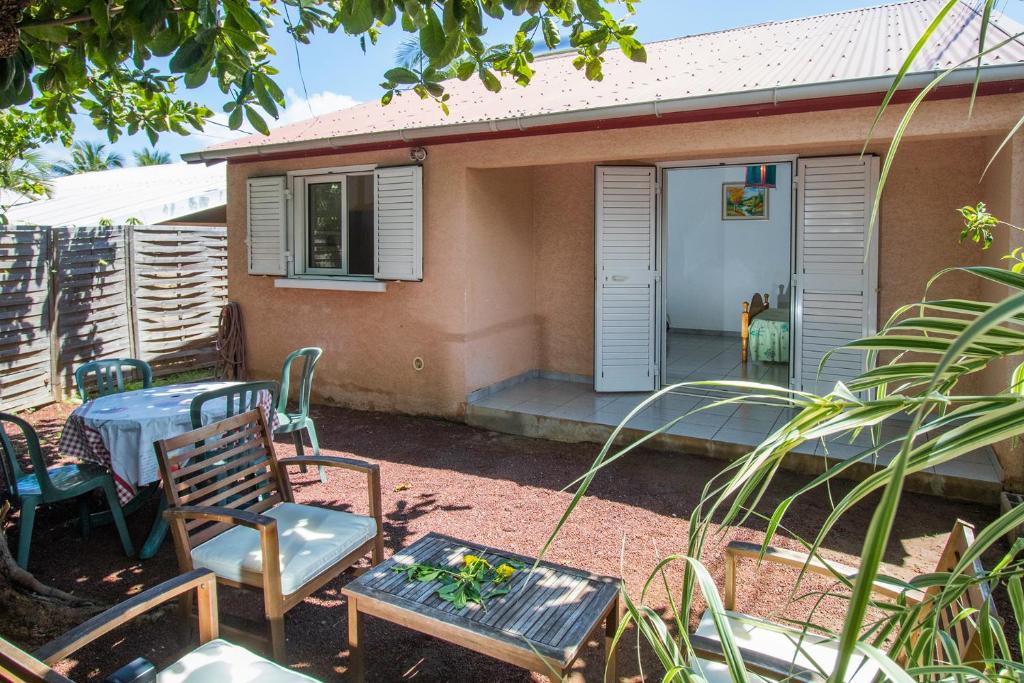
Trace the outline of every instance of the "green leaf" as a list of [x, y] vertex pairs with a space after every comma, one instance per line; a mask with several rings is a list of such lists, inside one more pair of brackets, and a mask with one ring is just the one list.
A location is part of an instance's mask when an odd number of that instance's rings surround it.
[[619, 44], [622, 51], [625, 56], [632, 61], [643, 63], [647, 62], [647, 56], [645, 48], [636, 40], [630, 37], [624, 37], [619, 39]]
[[25, 34], [37, 39], [49, 42], [60, 43], [67, 43], [70, 34], [69, 27], [61, 25], [40, 25], [32, 26], [25, 26], [20, 29]]
[[581, 13], [586, 20], [590, 22], [602, 22], [609, 16], [603, 8], [598, 0], [577, 0], [577, 5]]
[[456, 67], [456, 74], [458, 79], [462, 81], [468, 80], [474, 73], [477, 67], [476, 63], [469, 61], [459, 63]]
[[269, 135], [269, 129], [265, 121], [253, 107], [247, 105], [245, 108], [245, 114], [248, 121], [256, 130], [265, 135]]
[[364, 33], [372, 27], [375, 17], [371, 0], [348, 0], [342, 4], [339, 18], [346, 32], [352, 35], [359, 35]]
[[465, 19], [464, 24], [465, 30], [468, 35], [476, 37], [484, 35], [487, 32], [483, 22], [483, 16], [479, 0], [465, 0], [464, 4], [465, 12]]
[[222, 0], [227, 16], [237, 24], [242, 31], [247, 31], [251, 33], [266, 33], [266, 28], [260, 17], [250, 8], [248, 3], [243, 0]]
[[424, 54], [432, 60], [442, 55], [445, 50], [447, 37], [441, 24], [436, 14], [431, 7], [425, 10], [427, 22], [425, 26], [420, 29], [420, 44]]
[[172, 58], [169, 65], [172, 72], [183, 73], [188, 71], [201, 62], [203, 58], [206, 47], [193, 38], [188, 40], [182, 44]]
[[546, 46], [551, 50], [557, 48], [561, 41], [560, 29], [556, 20], [550, 16], [545, 16], [543, 22], [543, 26], [542, 31]]
[[499, 92], [502, 88], [500, 80], [488, 69], [481, 65], [478, 71], [480, 77], [486, 89], [491, 92]]
[[384, 76], [388, 81], [399, 84], [413, 84], [417, 83], [421, 80], [414, 72], [407, 68], [403, 67], [395, 67], [385, 72]]
[[229, 129], [236, 130], [242, 126], [244, 113], [242, 107], [236, 106], [231, 111], [228, 118]]

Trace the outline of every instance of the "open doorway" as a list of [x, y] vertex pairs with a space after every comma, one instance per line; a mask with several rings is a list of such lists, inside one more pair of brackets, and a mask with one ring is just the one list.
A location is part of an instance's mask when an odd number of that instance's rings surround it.
[[[790, 309], [793, 244], [793, 220], [792, 163], [778, 162], [759, 188], [748, 181], [746, 164], [667, 168], [664, 172], [664, 303], [665, 343], [663, 347], [663, 378], [666, 383], [712, 379], [742, 379], [788, 385], [791, 377]], [[746, 323], [743, 316], [745, 305], [748, 313]]]

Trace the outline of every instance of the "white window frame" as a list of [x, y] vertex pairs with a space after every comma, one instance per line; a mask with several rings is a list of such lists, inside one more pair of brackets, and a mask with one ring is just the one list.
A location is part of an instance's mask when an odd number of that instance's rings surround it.
[[[356, 166], [321, 168], [287, 172], [287, 198], [290, 204], [288, 215], [290, 224], [287, 231], [291, 245], [288, 261], [288, 277], [339, 280], [349, 280], [359, 282], [376, 282], [374, 274], [349, 274], [349, 266], [347, 192], [347, 178], [353, 176], [368, 176], [372, 178], [376, 165], [360, 165]], [[342, 268], [317, 268], [307, 266], [306, 256], [308, 240], [308, 185], [329, 182], [341, 182]]]

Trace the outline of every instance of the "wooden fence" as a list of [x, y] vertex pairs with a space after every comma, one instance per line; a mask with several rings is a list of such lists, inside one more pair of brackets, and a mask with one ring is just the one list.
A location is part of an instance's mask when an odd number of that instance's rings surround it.
[[74, 391], [73, 370], [87, 360], [129, 356], [144, 359], [152, 365], [155, 375], [211, 367], [217, 358], [214, 343], [219, 310], [227, 302], [226, 237], [224, 229], [169, 226], [121, 226], [70, 228], [13, 228], [0, 230], [0, 410], [15, 410], [49, 402]]

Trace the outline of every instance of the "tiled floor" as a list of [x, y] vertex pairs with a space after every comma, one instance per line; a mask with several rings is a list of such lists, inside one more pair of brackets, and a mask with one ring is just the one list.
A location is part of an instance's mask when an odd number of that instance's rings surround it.
[[737, 336], [686, 333], [672, 329], [667, 336], [666, 373], [669, 383], [709, 379], [741, 379], [787, 385], [789, 381], [789, 365], [782, 363], [759, 363], [752, 361], [741, 363], [741, 338]]
[[[654, 430], [681, 416], [686, 416], [666, 431], [670, 434], [742, 445], [756, 445], [790, 418], [793, 411], [770, 405], [731, 405], [707, 407], [716, 402], [708, 392], [690, 388], [665, 395], [630, 419], [627, 426], [643, 430]], [[573, 421], [614, 426], [620, 424], [650, 393], [596, 393], [591, 384], [547, 379], [531, 379], [473, 400], [471, 406]], [[997, 482], [1001, 480], [998, 464], [989, 450], [969, 454], [938, 467], [937, 473], [985, 482]], [[803, 444], [796, 452], [844, 459], [860, 452], [870, 443], [870, 434], [861, 434], [852, 445], [848, 438], [827, 444], [819, 442]], [[898, 436], [899, 426], [888, 426], [882, 430], [882, 443]], [[877, 458], [884, 463], [896, 453], [896, 446], [889, 446], [881, 450]], [[692, 377], [688, 379], [720, 379], [724, 376]]]

